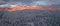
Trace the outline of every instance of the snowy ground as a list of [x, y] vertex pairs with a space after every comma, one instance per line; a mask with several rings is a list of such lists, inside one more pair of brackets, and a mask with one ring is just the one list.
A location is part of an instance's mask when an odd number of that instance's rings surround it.
[[60, 26], [60, 11], [47, 11], [35, 10], [23, 10], [25, 11], [21, 11], [9, 12], [0, 12], [0, 26]]

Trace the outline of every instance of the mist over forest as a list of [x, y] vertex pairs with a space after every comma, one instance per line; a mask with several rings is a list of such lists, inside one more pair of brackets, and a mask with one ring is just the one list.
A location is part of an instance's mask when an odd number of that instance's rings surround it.
[[[60, 0], [0, 0], [0, 10], [1, 8], [0, 13], [0, 26], [60, 26]], [[51, 10], [53, 11], [49, 10], [19, 10], [12, 12], [7, 12], [6, 9], [8, 9], [13, 6], [15, 5], [18, 6], [41, 6], [49, 8], [52, 7], [50, 8], [55, 8], [59, 10]], [[44, 7], [44, 9], [45, 9], [45, 8]]]

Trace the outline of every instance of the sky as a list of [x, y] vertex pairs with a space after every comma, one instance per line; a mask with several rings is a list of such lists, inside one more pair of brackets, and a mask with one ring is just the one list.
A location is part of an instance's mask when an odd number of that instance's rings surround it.
[[[0, 0], [0, 5], [3, 6], [15, 5], [22, 6], [48, 6], [55, 5], [59, 5], [60, 4], [60, 0]], [[7, 2], [5, 5], [4, 2]]]

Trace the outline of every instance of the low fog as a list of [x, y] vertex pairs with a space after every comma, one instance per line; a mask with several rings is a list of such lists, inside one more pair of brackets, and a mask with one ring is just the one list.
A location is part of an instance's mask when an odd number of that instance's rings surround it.
[[[5, 10], [4, 10], [0, 12], [0, 26], [60, 26], [60, 11], [56, 10], [57, 11], [44, 10], [19, 10], [12, 12], [8, 12]], [[59, 9], [60, 9], [60, 0], [0, 0], [0, 8], [7, 9], [5, 8], [9, 8], [15, 5], [18, 6], [40, 6], [49, 7], [53, 7]]]

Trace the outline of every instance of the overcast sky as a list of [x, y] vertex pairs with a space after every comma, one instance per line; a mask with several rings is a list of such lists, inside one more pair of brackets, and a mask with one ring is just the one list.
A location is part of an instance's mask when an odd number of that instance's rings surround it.
[[1, 2], [8, 2], [8, 4], [13, 5], [21, 5], [19, 6], [24, 5], [41, 5], [45, 6], [56, 5], [60, 4], [60, 0], [0, 0], [0, 5], [4, 4]]

